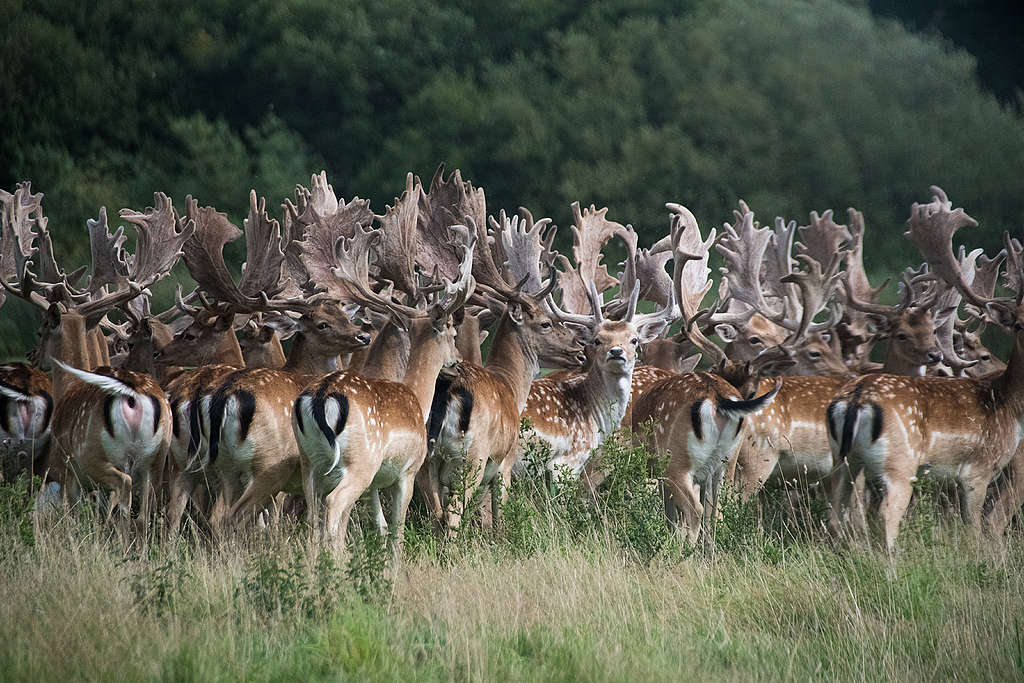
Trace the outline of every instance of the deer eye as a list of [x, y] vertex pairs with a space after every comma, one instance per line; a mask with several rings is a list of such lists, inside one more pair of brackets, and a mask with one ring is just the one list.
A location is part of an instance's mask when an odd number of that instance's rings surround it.
[[540, 327], [543, 329], [548, 329], [552, 327], [551, 323], [547, 321], [545, 321], [540, 323]]
[[908, 337], [905, 333], [901, 333], [897, 334], [897, 339], [900, 341], [905, 341], [909, 338]]
[[326, 322], [324, 321], [320, 321], [316, 326], [318, 330], [326, 330], [329, 326], [330, 325]]
[[988, 354], [984, 354], [979, 358], [983, 361], [989, 361], [991, 358], [992, 357]]
[[763, 342], [760, 337], [756, 336], [752, 336], [748, 340], [750, 344], [761, 346], [763, 345]]
[[809, 350], [808, 355], [812, 360], [816, 360], [820, 359], [822, 355], [821, 352], [817, 351], [810, 351]]
[[639, 345], [640, 341], [638, 337], [635, 337], [631, 339], [631, 343], [634, 345]]

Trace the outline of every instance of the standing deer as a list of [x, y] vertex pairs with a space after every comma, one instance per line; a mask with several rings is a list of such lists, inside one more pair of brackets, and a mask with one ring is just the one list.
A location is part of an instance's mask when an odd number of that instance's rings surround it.
[[852, 478], [861, 470], [878, 491], [877, 513], [883, 529], [886, 547], [892, 552], [912, 491], [912, 483], [922, 474], [921, 467], [930, 466], [928, 476], [951, 479], [960, 486], [961, 516], [967, 525], [978, 527], [988, 484], [1011, 462], [1024, 434], [1020, 426], [1024, 416], [1024, 273], [1019, 252], [1008, 234], [1003, 236], [1007, 249], [1007, 284], [1017, 295], [1009, 298], [982, 297], [967, 284], [952, 248], [952, 236], [958, 228], [978, 224], [960, 208], [954, 209], [942, 189], [932, 186], [933, 201], [925, 205], [914, 204], [906, 233], [924, 255], [934, 276], [956, 288], [968, 303], [994, 323], [1014, 332], [1014, 346], [1005, 372], [978, 378], [899, 377], [885, 374], [869, 375], [848, 384], [837, 395], [828, 408], [829, 435], [834, 457], [832, 528], [840, 530], [849, 500]]
[[[460, 226], [450, 227], [462, 250], [457, 281], [443, 281], [440, 290], [424, 291], [411, 283], [410, 300], [418, 305], [409, 306], [373, 293], [368, 274], [367, 255], [375, 238], [395, 239], [395, 232], [405, 233], [404, 242], [412, 243], [422, 189], [409, 183], [406, 192], [381, 220], [383, 228], [370, 234], [358, 227], [350, 243], [340, 248], [338, 262], [331, 272], [339, 281], [318, 284], [346, 291], [347, 297], [369, 308], [393, 311], [391, 321], [407, 332], [410, 351], [402, 382], [364, 377], [350, 371], [339, 371], [310, 382], [295, 401], [292, 422], [293, 431], [300, 450], [303, 488], [312, 528], [316, 530], [320, 500], [326, 501], [326, 532], [337, 548], [343, 547], [349, 518], [357, 499], [369, 492], [380, 534], [384, 535], [390, 526], [392, 554], [396, 562], [400, 559], [405, 517], [417, 477], [427, 488], [427, 470], [421, 467], [427, 451], [426, 418], [430, 410], [436, 378], [442, 366], [456, 362], [454, 315], [473, 292], [472, 269], [476, 233]], [[411, 264], [396, 262], [397, 253], [381, 254], [381, 271], [391, 274]], [[380, 488], [391, 492], [391, 520], [385, 520], [380, 499]], [[400, 280], [415, 283], [415, 274], [408, 270]], [[371, 351], [366, 364], [377, 364]]]

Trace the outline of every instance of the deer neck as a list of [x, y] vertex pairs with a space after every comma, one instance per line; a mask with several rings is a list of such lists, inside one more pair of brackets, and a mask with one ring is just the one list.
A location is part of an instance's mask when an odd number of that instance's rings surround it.
[[908, 376], [924, 376], [926, 368], [924, 365], [914, 365], [901, 357], [895, 349], [895, 342], [891, 341], [881, 372], [897, 375]]
[[631, 396], [632, 371], [615, 373], [599, 367], [598, 363], [593, 363], [584, 382], [584, 390], [588, 405], [588, 412], [594, 419], [599, 430], [604, 434], [609, 434], [619, 427], [623, 418]]
[[1024, 331], [1016, 333], [1010, 356], [1005, 371], [998, 377], [993, 387], [998, 396], [996, 404], [1000, 406], [1004, 406], [1016, 416], [1018, 420], [1024, 417]]
[[528, 348], [519, 329], [513, 323], [506, 312], [498, 325], [485, 368], [508, 385], [521, 412], [526, 402], [532, 380], [539, 370], [538, 358], [536, 350]]
[[426, 339], [413, 341], [406, 371], [402, 381], [415, 395], [421, 408], [424, 421], [429, 417], [437, 377], [449, 354], [445, 352], [444, 344], [438, 338], [431, 336]]
[[297, 333], [283, 370], [300, 375], [324, 375], [338, 370], [337, 354], [328, 354], [317, 349], [315, 344], [304, 333]]
[[222, 364], [242, 368], [247, 366], [244, 358], [234, 330], [229, 328], [220, 335], [219, 341], [213, 353], [211, 364]]
[[[92, 341], [89, 337], [84, 318], [77, 313], [69, 312], [62, 315], [60, 321], [58, 349], [56, 358], [67, 365], [84, 370], [92, 370], [96, 367], [92, 365], [94, 352], [92, 348]], [[53, 370], [53, 397], [56, 402], [73, 379], [63, 371], [54, 365]]]
[[381, 379], [398, 382], [402, 381], [411, 362], [409, 336], [390, 321], [381, 328], [367, 352], [361, 366], [352, 366], [354, 370], [363, 376], [369, 378]]
[[483, 364], [481, 349], [480, 332], [479, 320], [477, 318], [467, 315], [461, 325], [459, 326], [456, 341], [456, 346], [461, 358], [466, 361], [479, 365]]

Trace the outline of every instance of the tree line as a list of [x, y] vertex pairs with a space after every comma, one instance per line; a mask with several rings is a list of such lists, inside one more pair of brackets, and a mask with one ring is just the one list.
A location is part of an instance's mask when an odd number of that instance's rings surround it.
[[[861, 0], [603, 0], [530, 0], [504, 7], [464, 1], [400, 0], [370, 4], [351, 0], [214, 0], [198, 5], [183, 0], [87, 2], [4, 0], [0, 63], [6, 82], [0, 105], [0, 187], [28, 178], [42, 192], [62, 263], [88, 260], [85, 220], [100, 208], [145, 207], [159, 189], [180, 202], [188, 192], [240, 219], [251, 186], [275, 205], [323, 167], [339, 195], [369, 197], [378, 213], [399, 192], [407, 170], [428, 178], [442, 161], [486, 189], [489, 207], [513, 210], [521, 204], [566, 226], [571, 201], [609, 206], [614, 219], [634, 224], [644, 240], [665, 234], [665, 201], [684, 202], [705, 226], [722, 223], [742, 196], [765, 223], [780, 215], [804, 221], [811, 209], [858, 207], [866, 216], [871, 243], [886, 247], [867, 255], [869, 271], [888, 272], [913, 260], [914, 249], [902, 236], [908, 206], [933, 183], [946, 188], [982, 222], [969, 241], [995, 251], [1003, 230], [1019, 231], [1024, 209], [1019, 170], [1024, 167], [1024, 125], [1019, 114], [979, 87], [973, 58], [934, 35], [914, 35], [894, 20], [876, 18]], [[1, 316], [0, 331], [11, 334], [18, 312]], [[7, 354], [29, 344], [18, 324], [17, 343], [8, 342]]]

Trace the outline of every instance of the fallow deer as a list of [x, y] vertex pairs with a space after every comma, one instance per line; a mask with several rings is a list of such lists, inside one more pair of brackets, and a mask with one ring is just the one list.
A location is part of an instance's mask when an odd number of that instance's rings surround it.
[[927, 465], [928, 476], [953, 480], [961, 487], [961, 514], [965, 523], [978, 527], [988, 485], [1013, 458], [1024, 435], [1024, 302], [1024, 272], [1019, 251], [1008, 235], [1004, 235], [1008, 255], [1006, 283], [1017, 295], [1009, 298], [980, 297], [967, 283], [952, 250], [952, 236], [958, 228], [978, 224], [960, 208], [955, 209], [942, 190], [932, 186], [933, 200], [926, 205], [914, 204], [906, 233], [924, 255], [934, 276], [956, 288], [966, 301], [994, 323], [1014, 332], [1014, 346], [1005, 372], [980, 378], [900, 377], [884, 374], [868, 375], [847, 385], [836, 395], [828, 410], [830, 444], [837, 467], [833, 476], [833, 505], [831, 523], [839, 531], [849, 502], [851, 478], [862, 470], [878, 492], [878, 511], [887, 548], [892, 552], [912, 491], [912, 484]]
[[42, 474], [50, 435], [50, 422], [53, 410], [50, 377], [43, 372], [24, 363], [0, 364], [0, 481], [11, 481], [25, 471], [30, 476]]
[[[419, 305], [409, 306], [373, 293], [370, 285], [367, 255], [374, 239], [383, 236], [385, 245], [396, 231], [411, 233], [416, 229], [421, 189], [419, 184], [407, 186], [407, 191], [381, 219], [382, 229], [369, 234], [359, 227], [348, 244], [340, 247], [337, 265], [331, 272], [342, 282], [317, 282], [331, 291], [334, 286], [348, 298], [374, 310], [392, 310], [392, 325], [400, 325], [409, 337], [409, 356], [402, 382], [363, 377], [351, 371], [335, 372], [309, 383], [295, 401], [292, 426], [300, 451], [303, 488], [312, 529], [317, 529], [320, 500], [326, 500], [326, 531], [336, 548], [343, 547], [349, 518], [356, 501], [368, 492], [382, 536], [390, 526], [392, 553], [396, 563], [400, 557], [405, 518], [417, 478], [425, 490], [429, 490], [429, 472], [422, 466], [427, 451], [426, 418], [429, 414], [437, 375], [444, 365], [456, 362], [454, 313], [464, 305], [473, 288], [472, 271], [476, 233], [459, 225], [450, 227], [462, 250], [457, 281], [444, 283], [440, 292], [420, 291], [413, 273], [408, 271], [402, 279], [412, 288], [408, 298]], [[380, 254], [381, 270], [392, 275], [410, 263], [395, 263], [401, 254]], [[380, 488], [391, 492], [391, 519], [385, 520], [380, 499]], [[414, 238], [407, 234], [404, 241], [408, 245]], [[366, 363], [376, 364], [372, 353]]]
[[[485, 367], [464, 361], [442, 372], [436, 384], [428, 422], [427, 504], [434, 517], [445, 522], [451, 532], [457, 529], [476, 489], [483, 484], [491, 484], [492, 519], [499, 520], [503, 490], [507, 489], [516, 459], [520, 414], [525, 406], [531, 383], [539, 368], [539, 359], [543, 356], [575, 355], [575, 340], [571, 332], [559, 324], [545, 301], [556, 285], [556, 271], [550, 266], [548, 283], [529, 286], [530, 272], [513, 285], [508, 283], [491, 250], [482, 247], [487, 241], [483, 193], [459, 182], [462, 196], [467, 198], [462, 213], [477, 232], [480, 246], [475, 253], [473, 274], [478, 288], [503, 301], [506, 305], [493, 333], [491, 350]], [[448, 494], [456, 469], [463, 467], [467, 482], [459, 501], [449, 506]], [[583, 220], [577, 203], [573, 211]], [[604, 213], [590, 210], [588, 216]]]

